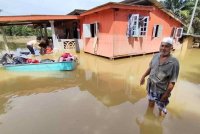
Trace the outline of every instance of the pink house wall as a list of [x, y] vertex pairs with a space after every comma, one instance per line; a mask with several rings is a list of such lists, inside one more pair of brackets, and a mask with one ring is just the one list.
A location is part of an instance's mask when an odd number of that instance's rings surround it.
[[[81, 23], [84, 24], [89, 24], [97, 22], [99, 23], [99, 27], [98, 42], [97, 49], [94, 49], [94, 38], [85, 38], [82, 36], [83, 37], [84, 47], [84, 51], [90, 53], [99, 55], [112, 58], [117, 57], [131, 55], [136, 55], [140, 54], [156, 52], [160, 50], [159, 49], [160, 43], [163, 37], [170, 36], [174, 27], [181, 27], [181, 23], [180, 23], [159, 9], [155, 7], [155, 10], [151, 11], [145, 11], [139, 10], [141, 11], [132, 10], [120, 9], [116, 10], [112, 9], [105, 10], [85, 16], [81, 19]], [[149, 16], [149, 19], [147, 35], [144, 37], [134, 37], [128, 38], [126, 34], [127, 30], [128, 22], [128, 18], [129, 14], [139, 14], [143, 16]], [[156, 37], [154, 38], [152, 37], [154, 24], [155, 25], [161, 25], [163, 26], [162, 35], [161, 37]]]
[[[181, 27], [181, 24], [171, 17], [162, 11], [157, 8], [151, 12], [149, 11], [142, 11], [124, 10], [120, 10], [115, 12], [115, 20], [114, 27], [116, 27], [117, 31], [115, 31], [114, 36], [114, 57], [118, 56], [129, 55], [134, 55], [146, 53], [150, 53], [154, 52], [159, 51], [159, 49], [160, 43], [163, 37], [170, 36], [174, 27]], [[143, 16], [149, 16], [149, 20], [148, 27], [147, 35], [144, 37], [134, 37], [128, 38], [126, 35], [127, 28], [128, 22], [128, 15], [130, 14], [139, 14]], [[161, 37], [153, 37], [153, 31], [154, 25], [161, 25], [163, 26], [162, 35]]]
[[[89, 24], [97, 22], [99, 23], [98, 43], [96, 50], [94, 47], [95, 38], [84, 38], [83, 32], [82, 34], [84, 45], [84, 51], [90, 53], [100, 55], [107, 57], [112, 57], [113, 55], [113, 26], [114, 20], [113, 11], [111, 10], [105, 10], [100, 12], [85, 16], [81, 19], [81, 23], [84, 24]], [[84, 27], [80, 28], [83, 29], [83, 28]], [[97, 50], [96, 52], [94, 51]]]

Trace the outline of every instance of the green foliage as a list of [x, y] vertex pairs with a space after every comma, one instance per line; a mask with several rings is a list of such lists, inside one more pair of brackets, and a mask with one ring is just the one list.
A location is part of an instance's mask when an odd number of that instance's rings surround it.
[[[172, 12], [179, 18], [183, 20], [183, 21], [188, 25], [184, 27], [184, 31], [187, 31], [187, 29], [189, 25], [191, 17], [195, 4], [196, 0], [166, 0], [161, 2], [166, 8]], [[192, 33], [196, 34], [200, 34], [200, 18], [199, 20], [200, 16], [200, 2], [199, 0], [197, 7], [194, 18], [192, 25], [192, 30], [191, 28]]]
[[15, 36], [13, 35], [18, 36], [32, 36], [36, 34], [36, 29], [35, 31], [32, 27], [24, 26], [5, 26], [4, 29], [5, 34], [11, 36]]
[[187, 0], [166, 0], [162, 2], [166, 8], [173, 12], [174, 14], [180, 18], [182, 18], [180, 11], [184, 10], [184, 8], [185, 8], [187, 4]]
[[[4, 29], [5, 34], [9, 36], [37, 36], [38, 34], [37, 29], [32, 27], [33, 26], [23, 25], [16, 25], [14, 26], [5, 26]], [[47, 29], [48, 36], [51, 36], [51, 30]]]

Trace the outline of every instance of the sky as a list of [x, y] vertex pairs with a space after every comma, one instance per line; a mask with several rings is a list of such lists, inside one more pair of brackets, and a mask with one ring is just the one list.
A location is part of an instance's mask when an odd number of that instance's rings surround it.
[[45, 14], [52, 15], [64, 15], [74, 10], [75, 9], [83, 9], [87, 10], [106, 3], [111, 2], [119, 2], [124, 0], [0, 0], [0, 16], [4, 16], [23, 15], [47, 15]]

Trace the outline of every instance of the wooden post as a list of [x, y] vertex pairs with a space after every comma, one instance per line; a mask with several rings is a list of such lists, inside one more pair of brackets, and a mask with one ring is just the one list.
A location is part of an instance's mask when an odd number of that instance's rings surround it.
[[43, 37], [42, 26], [39, 26], [39, 28], [40, 36]]
[[47, 39], [48, 39], [47, 26], [47, 24], [43, 24], [44, 30], [44, 38]]
[[80, 39], [75, 39], [75, 45], [76, 53], [80, 53], [79, 43], [78, 40]]
[[9, 50], [7, 40], [5, 35], [4, 30], [2, 26], [0, 26], [0, 32], [1, 32], [3, 37], [4, 45], [6, 51], [9, 52]]

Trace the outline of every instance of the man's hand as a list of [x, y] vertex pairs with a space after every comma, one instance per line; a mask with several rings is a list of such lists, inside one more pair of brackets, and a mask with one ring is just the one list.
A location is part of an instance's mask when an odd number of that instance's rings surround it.
[[150, 66], [146, 71], [142, 77], [140, 81], [140, 85], [143, 85], [145, 82], [145, 77], [149, 75], [151, 70]]
[[165, 92], [162, 96], [160, 100], [160, 101], [164, 101], [168, 99], [169, 95], [169, 93]]
[[143, 76], [140, 81], [140, 85], [143, 85], [145, 82], [145, 78]]
[[169, 97], [170, 93], [174, 87], [175, 83], [174, 82], [170, 82], [166, 91], [162, 96], [161, 99], [161, 101], [164, 101]]

